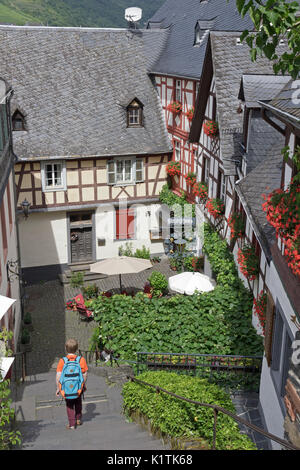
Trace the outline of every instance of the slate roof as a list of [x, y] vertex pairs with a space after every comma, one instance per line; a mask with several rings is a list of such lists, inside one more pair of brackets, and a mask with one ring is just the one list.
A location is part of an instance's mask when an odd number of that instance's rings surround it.
[[251, 75], [243, 75], [242, 77], [240, 90], [239, 95], [239, 99], [245, 102], [245, 105], [249, 108], [260, 108], [261, 104], [257, 100], [270, 100], [280, 92], [285, 84], [290, 80], [290, 76], [286, 76], [276, 75], [272, 76], [268, 75], [260, 75], [255, 74]]
[[[279, 115], [284, 116], [294, 124], [297, 124], [297, 127], [300, 127], [300, 80], [292, 80], [290, 79], [276, 96], [272, 95], [274, 96], [268, 102], [266, 97], [265, 102], [261, 104], [266, 107], [277, 112]], [[263, 97], [261, 101], [264, 101]]]
[[279, 152], [267, 157], [252, 171], [248, 175], [235, 185], [236, 190], [244, 206], [256, 234], [259, 240], [267, 258], [270, 259], [271, 257], [270, 247], [276, 239], [275, 230], [267, 221], [265, 213], [262, 208], [264, 200], [261, 194], [267, 194], [280, 187], [283, 158]]
[[[273, 127], [264, 120], [261, 116], [260, 109], [253, 109], [251, 115], [249, 122], [248, 135], [248, 147], [246, 156], [247, 164], [247, 174], [251, 172], [260, 162], [266, 158], [281, 154], [281, 150], [285, 145], [285, 138]], [[273, 118], [273, 119], [279, 126], [281, 123]]]
[[[169, 29], [169, 37], [162, 51], [158, 60], [152, 66], [150, 71], [154, 74], [162, 74], [173, 76], [183, 77], [200, 80], [207, 42], [207, 37], [204, 33], [205, 30], [224, 31], [242, 31], [245, 29], [253, 29], [253, 24], [247, 15], [243, 20], [239, 15], [236, 7], [235, 0], [210, 0], [206, 1], [194, 0], [166, 0], [162, 6], [153, 16], [149, 21], [147, 27], [151, 28]], [[195, 27], [198, 22], [203, 29], [203, 41], [200, 45], [194, 45]]]
[[[247, 74], [251, 74], [274, 75], [271, 62], [266, 58], [258, 57], [256, 62], [252, 62], [250, 56], [249, 48], [247, 44], [238, 44], [236, 39], [240, 37], [240, 32], [211, 32], [210, 34], [217, 103], [217, 119], [219, 124], [221, 153], [225, 175], [236, 175], [236, 169], [234, 161], [239, 158], [241, 151], [240, 145], [242, 140], [243, 128], [243, 113], [237, 113], [240, 104], [239, 95], [241, 76]], [[280, 53], [284, 51], [284, 46], [281, 46]]]
[[[12, 114], [17, 107], [25, 115], [28, 132], [14, 132], [14, 151], [19, 158], [27, 159], [57, 157], [128, 155], [161, 153], [171, 151], [171, 145], [167, 133], [158, 94], [152, 81], [147, 72], [149, 64], [156, 56], [164, 42], [165, 33], [157, 31], [132, 31], [123, 29], [61, 28], [1, 26], [0, 31], [0, 48], [1, 76], [13, 87]], [[144, 128], [127, 128], [126, 109], [122, 104], [131, 96], [137, 98], [144, 104]], [[157, 50], [150, 53], [149, 42]]]

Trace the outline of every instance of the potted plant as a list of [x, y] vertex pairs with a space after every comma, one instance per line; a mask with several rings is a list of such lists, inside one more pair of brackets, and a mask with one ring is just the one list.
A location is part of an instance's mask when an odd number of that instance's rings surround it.
[[245, 221], [241, 213], [234, 213], [236, 212], [232, 213], [228, 219], [228, 224], [231, 230], [231, 240], [236, 240], [237, 238], [241, 238], [245, 233]]
[[238, 262], [240, 270], [245, 277], [250, 281], [255, 279], [259, 271], [259, 261], [255, 251], [254, 247], [251, 245], [246, 244], [246, 245], [238, 250]]
[[168, 163], [166, 167], [166, 171], [169, 176], [179, 176], [181, 172], [181, 165], [179, 161], [172, 161]]
[[32, 331], [33, 329], [32, 319], [31, 314], [30, 312], [26, 312], [23, 319], [23, 323], [26, 328], [28, 331]]
[[182, 110], [182, 104], [180, 102], [176, 101], [174, 101], [169, 104], [167, 108], [169, 108], [167, 109], [175, 114], [179, 114]]
[[168, 282], [165, 276], [161, 273], [157, 271], [153, 271], [148, 279], [149, 282], [152, 289], [152, 293], [153, 297], [161, 297], [166, 290], [168, 286]]
[[28, 329], [27, 328], [23, 328], [21, 335], [21, 351], [24, 352], [30, 352], [32, 349], [30, 334]]
[[224, 214], [225, 207], [223, 202], [220, 199], [216, 198], [210, 198], [212, 199], [208, 199], [205, 206], [208, 211], [213, 217], [215, 219], [216, 219]]
[[265, 326], [266, 316], [267, 298], [267, 294], [262, 290], [259, 294], [256, 300], [254, 297], [253, 301], [254, 313], [258, 318], [263, 331], [263, 335], [265, 335]]
[[95, 298], [97, 298], [99, 290], [98, 286], [96, 284], [92, 284], [82, 288], [82, 292], [85, 299], [87, 300]]
[[194, 172], [188, 172], [185, 176], [186, 181], [187, 185], [192, 186], [196, 183], [196, 173]]
[[210, 137], [215, 137], [218, 133], [218, 125], [216, 121], [210, 120], [206, 120], [203, 125], [203, 130], [206, 135]]
[[208, 188], [206, 184], [201, 182], [195, 182], [192, 188], [192, 191], [195, 196], [199, 197], [200, 201], [200, 202], [204, 203], [207, 199], [208, 195]]
[[176, 271], [177, 271], [177, 263], [174, 257], [171, 257], [169, 261], [170, 266], [171, 270]]

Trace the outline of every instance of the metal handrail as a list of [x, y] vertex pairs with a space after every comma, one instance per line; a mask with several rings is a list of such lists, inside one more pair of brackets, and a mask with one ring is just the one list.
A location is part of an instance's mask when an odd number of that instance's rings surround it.
[[177, 399], [179, 399], [195, 405], [201, 406], [213, 409], [214, 413], [213, 438], [213, 450], [215, 450], [216, 446], [217, 420], [218, 413], [220, 412], [227, 415], [236, 421], [272, 440], [278, 443], [286, 448], [290, 450], [300, 450], [300, 449], [287, 441], [276, 436], [243, 419], [218, 405], [212, 404], [203, 403], [180, 396], [166, 390], [158, 386], [145, 382], [130, 375], [127, 375], [127, 378], [131, 381], [144, 385], [148, 386], [155, 389], [157, 393], [162, 392], [167, 394]]

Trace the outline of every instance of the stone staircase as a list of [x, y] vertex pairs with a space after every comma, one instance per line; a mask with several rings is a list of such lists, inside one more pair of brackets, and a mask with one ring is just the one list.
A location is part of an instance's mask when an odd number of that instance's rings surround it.
[[90, 264], [94, 264], [92, 263], [88, 263], [84, 262], [84, 263], [69, 264], [69, 265], [68, 269], [58, 276], [61, 283], [61, 284], [65, 285], [66, 284], [70, 284], [71, 278], [74, 273], [79, 272], [84, 272], [84, 279], [83, 277], [84, 282], [95, 282], [95, 281], [107, 278], [107, 276], [99, 273], [94, 273], [90, 272]]
[[112, 370], [100, 367], [96, 370], [90, 369], [87, 386], [83, 402], [83, 424], [74, 431], [66, 430], [67, 418], [64, 400], [55, 396], [55, 370], [34, 376], [28, 377], [25, 383], [14, 387], [12, 392], [14, 399], [13, 404], [16, 414], [16, 424], [22, 435], [22, 442], [18, 449], [23, 450], [165, 450], [169, 448], [161, 441], [151, 436], [148, 431], [143, 430], [139, 425], [127, 421], [122, 412], [122, 403], [121, 388], [126, 376], [126, 371], [116, 371], [116, 375]]

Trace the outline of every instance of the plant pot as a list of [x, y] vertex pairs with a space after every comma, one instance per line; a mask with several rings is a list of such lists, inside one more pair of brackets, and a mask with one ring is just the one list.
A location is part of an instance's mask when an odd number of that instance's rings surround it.
[[26, 344], [21, 343], [20, 346], [21, 353], [22, 352], [31, 352], [32, 350], [32, 346], [31, 342]]
[[33, 329], [33, 324], [31, 323], [27, 323], [23, 322], [23, 327], [27, 329], [28, 331], [32, 332], [34, 328]]

